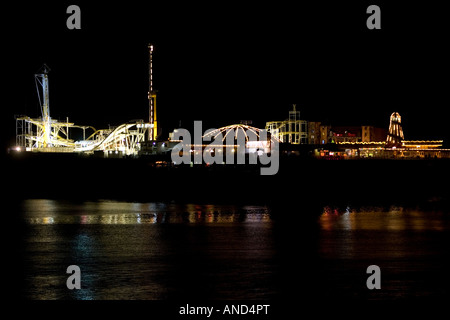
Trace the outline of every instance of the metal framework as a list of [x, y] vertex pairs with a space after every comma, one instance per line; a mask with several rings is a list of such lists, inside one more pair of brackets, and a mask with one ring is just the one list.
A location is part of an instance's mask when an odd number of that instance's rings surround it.
[[16, 117], [16, 145], [25, 148], [29, 151], [56, 152], [73, 152], [75, 147], [74, 140], [69, 139], [69, 128], [78, 128], [83, 130], [83, 136], [85, 136], [85, 130], [91, 128], [95, 130], [95, 128], [88, 126], [79, 126], [67, 121], [65, 122], [61, 122], [54, 120], [46, 122], [44, 117], [40, 119], [33, 119], [27, 116]]
[[266, 129], [275, 137], [281, 142], [285, 143], [296, 144], [303, 144], [307, 143], [307, 121], [303, 120], [300, 120], [300, 111], [296, 111], [296, 104], [293, 105], [293, 110], [289, 111], [289, 119], [282, 121], [271, 121], [266, 123]]
[[[50, 126], [51, 138], [51, 145], [43, 146], [42, 140], [43, 125], [41, 119], [34, 119], [25, 116], [16, 118], [16, 146], [25, 148], [26, 151], [45, 152], [82, 152], [91, 153], [95, 151], [112, 152], [120, 152], [124, 155], [136, 155], [140, 149], [140, 145], [145, 139], [145, 134], [148, 128], [148, 123], [144, 123], [143, 120], [136, 121], [120, 125], [114, 128], [97, 130], [93, 127], [87, 126], [79, 126], [69, 122], [62, 122], [52, 121]], [[79, 128], [83, 130], [83, 140], [75, 141], [69, 138], [69, 128]], [[92, 129], [94, 132], [85, 140], [85, 129]]]
[[120, 152], [125, 155], [135, 155], [140, 149], [140, 145], [145, 139], [145, 133], [149, 125], [141, 121], [126, 123], [114, 128], [97, 130], [87, 140], [75, 142], [75, 152], [91, 152], [99, 150], [110, 153], [115, 152]]
[[[72, 152], [91, 153], [95, 151], [102, 151], [106, 153], [120, 153], [123, 155], [137, 155], [140, 149], [140, 144], [145, 140], [146, 132], [152, 125], [141, 120], [138, 120], [123, 124], [113, 128], [97, 130], [91, 126], [80, 126], [68, 121], [62, 122], [50, 118], [49, 98], [48, 73], [51, 70], [45, 64], [35, 77], [42, 117], [33, 119], [27, 116], [20, 116], [16, 117], [16, 147], [20, 150], [39, 152]], [[69, 129], [77, 128], [83, 130], [83, 139], [78, 141], [69, 138]], [[86, 129], [90, 129], [94, 132], [86, 139]], [[42, 89], [42, 101], [38, 84]]]

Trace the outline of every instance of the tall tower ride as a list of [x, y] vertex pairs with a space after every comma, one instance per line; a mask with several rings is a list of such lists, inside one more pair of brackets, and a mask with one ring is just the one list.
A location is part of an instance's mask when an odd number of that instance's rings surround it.
[[149, 52], [149, 90], [148, 94], [149, 104], [149, 119], [150, 127], [148, 133], [148, 140], [156, 140], [158, 131], [157, 123], [156, 104], [156, 93], [153, 89], [153, 73], [152, 68], [153, 44], [148, 44]]
[[41, 143], [40, 147], [48, 147], [52, 146], [51, 139], [51, 129], [52, 131], [49, 103], [49, 95], [48, 74], [50, 70], [47, 65], [44, 65], [40, 70], [35, 76], [36, 83], [40, 84], [42, 88], [43, 101], [41, 102], [40, 96], [38, 90], [38, 95], [40, 102], [41, 106], [42, 122], [42, 136]]

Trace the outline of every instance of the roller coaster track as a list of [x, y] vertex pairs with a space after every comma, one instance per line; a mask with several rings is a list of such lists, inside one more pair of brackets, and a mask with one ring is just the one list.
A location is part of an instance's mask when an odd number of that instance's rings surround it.
[[121, 151], [128, 155], [136, 152], [139, 147], [139, 143], [144, 142], [146, 129], [141, 122], [129, 122], [131, 123], [122, 124], [112, 130], [107, 129], [98, 130], [91, 135], [86, 141], [76, 143], [74, 151], [77, 152], [90, 152], [98, 150], [107, 151]]
[[[93, 127], [89, 126], [80, 126], [67, 122], [51, 121], [51, 127], [50, 140], [51, 146], [44, 146], [43, 133], [45, 129], [45, 123], [40, 119], [32, 119], [28, 117], [21, 117], [16, 119], [27, 123], [21, 127], [25, 130], [20, 134], [24, 139], [20, 146], [27, 147], [35, 151], [50, 151], [55, 148], [63, 148], [68, 152], [83, 152], [90, 153], [96, 151], [102, 151], [106, 152], [119, 151], [127, 155], [136, 154], [139, 149], [139, 144], [144, 141], [148, 125], [141, 120], [131, 121], [110, 129], [103, 129], [97, 130]], [[86, 140], [76, 141], [66, 138], [68, 135], [68, 128], [91, 129], [95, 131]]]

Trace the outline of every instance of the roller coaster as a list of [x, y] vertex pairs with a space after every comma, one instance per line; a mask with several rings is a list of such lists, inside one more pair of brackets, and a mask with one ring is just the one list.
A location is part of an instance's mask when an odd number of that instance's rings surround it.
[[[97, 151], [102, 151], [105, 153], [119, 153], [122, 155], [135, 155], [139, 152], [141, 145], [145, 140], [147, 131], [154, 126], [141, 120], [134, 120], [115, 127], [97, 130], [91, 126], [81, 126], [68, 121], [59, 121], [55, 120], [50, 117], [48, 81], [49, 69], [45, 64], [36, 75], [35, 73], [36, 87], [41, 86], [42, 90], [42, 100], [39, 88], [37, 91], [42, 114], [41, 118], [31, 118], [27, 116], [16, 116], [16, 151], [46, 152], [60, 152], [93, 153]], [[70, 138], [69, 133], [75, 129], [82, 130], [83, 135], [83, 139], [76, 141]], [[86, 139], [86, 130], [94, 132]]]

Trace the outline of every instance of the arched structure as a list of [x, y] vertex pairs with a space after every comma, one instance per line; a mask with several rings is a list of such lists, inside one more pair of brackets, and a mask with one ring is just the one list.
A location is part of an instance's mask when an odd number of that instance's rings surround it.
[[269, 134], [266, 130], [261, 129], [247, 125], [241, 124], [235, 124], [212, 130], [202, 136], [202, 140], [210, 140], [217, 141], [225, 147], [234, 147], [238, 145], [245, 145], [246, 152], [255, 152], [259, 150], [268, 153], [271, 149], [271, 145], [276, 142], [279, 142], [278, 138]]
[[[247, 125], [241, 124], [234, 124], [232, 125], [226, 126], [216, 129], [210, 131], [201, 137], [204, 139], [207, 138], [211, 139], [211, 138], [215, 140], [221, 133], [222, 137], [222, 141], [224, 142], [230, 134], [234, 135], [234, 139], [237, 140], [241, 134], [244, 137], [246, 142], [253, 140], [252, 136], [256, 137], [259, 141], [262, 129], [261, 129]], [[271, 136], [270, 139], [279, 142], [278, 138], [274, 136]], [[267, 141], [269, 140], [269, 135], [265, 129], [267, 136]], [[247, 134], [248, 131], [251, 134]]]

